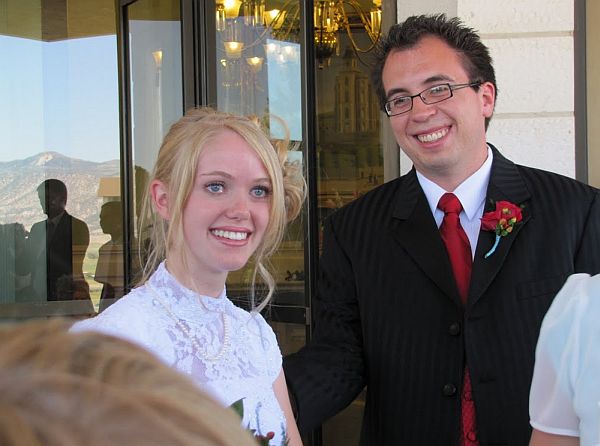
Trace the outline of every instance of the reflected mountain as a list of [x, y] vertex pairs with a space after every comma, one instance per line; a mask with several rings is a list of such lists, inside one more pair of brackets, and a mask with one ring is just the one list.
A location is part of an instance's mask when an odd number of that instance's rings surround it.
[[102, 177], [119, 177], [120, 165], [119, 159], [103, 162], [94, 162], [69, 157], [54, 151], [48, 151], [20, 160], [5, 162], [0, 162], [0, 223], [20, 222], [24, 224], [26, 229], [30, 228], [32, 224], [45, 218], [41, 210], [36, 188], [44, 180], [50, 178], [58, 178], [66, 184], [68, 191], [68, 196], [67, 211], [88, 223], [90, 232], [101, 233], [98, 215], [103, 199], [98, 196], [98, 186]]

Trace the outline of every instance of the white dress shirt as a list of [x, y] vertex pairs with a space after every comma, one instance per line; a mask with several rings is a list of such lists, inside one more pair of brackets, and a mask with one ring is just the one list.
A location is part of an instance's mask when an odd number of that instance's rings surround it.
[[417, 171], [417, 178], [425, 194], [434, 217], [439, 228], [442, 222], [444, 216], [444, 212], [437, 208], [439, 200], [443, 194], [450, 192], [454, 194], [461, 202], [463, 209], [460, 214], [460, 222], [470, 242], [472, 259], [474, 257], [481, 225], [481, 218], [483, 214], [487, 189], [490, 179], [493, 156], [491, 149], [488, 146], [488, 153], [487, 158], [483, 164], [478, 170], [465, 180], [453, 191], [446, 191], [438, 185], [425, 177]]

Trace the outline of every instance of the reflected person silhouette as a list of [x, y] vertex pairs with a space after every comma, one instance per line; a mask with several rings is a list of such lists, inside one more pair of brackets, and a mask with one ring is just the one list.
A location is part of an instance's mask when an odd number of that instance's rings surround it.
[[47, 179], [38, 186], [37, 191], [43, 211], [47, 215], [47, 219], [33, 224], [26, 245], [26, 262], [24, 266], [31, 275], [31, 290], [35, 300], [46, 300], [50, 301], [82, 299], [89, 299], [89, 293], [74, 292], [73, 290], [82, 288], [77, 286], [66, 286], [65, 282], [79, 283], [84, 280], [83, 273], [83, 262], [90, 238], [87, 224], [78, 218], [72, 216], [66, 211], [67, 197], [67, 189], [64, 183], [57, 179]]
[[27, 278], [22, 276], [18, 270], [17, 259], [22, 256], [24, 246], [26, 238], [26, 232], [23, 223], [14, 222], [12, 223], [0, 224], [0, 304], [5, 303], [15, 303], [20, 295], [21, 290], [27, 283]]
[[100, 213], [100, 225], [103, 233], [110, 235], [111, 239], [99, 248], [99, 255], [95, 273], [94, 280], [103, 284], [100, 300], [100, 306], [99, 310], [102, 311], [112, 304], [115, 300], [123, 296], [125, 292], [124, 280], [123, 253], [123, 222], [122, 203], [119, 201], [111, 201], [103, 204]]

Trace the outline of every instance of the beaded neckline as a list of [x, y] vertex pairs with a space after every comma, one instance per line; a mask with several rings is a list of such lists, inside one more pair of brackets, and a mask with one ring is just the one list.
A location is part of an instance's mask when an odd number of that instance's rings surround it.
[[153, 293], [156, 300], [166, 312], [176, 325], [186, 336], [190, 341], [195, 350], [200, 357], [209, 362], [217, 362], [227, 353], [230, 347], [230, 322], [228, 316], [222, 311], [218, 311], [221, 316], [223, 324], [223, 333], [224, 331], [223, 343], [220, 350], [216, 355], [210, 356], [206, 354], [206, 349], [202, 347], [196, 336], [192, 335], [188, 326], [173, 311], [170, 306], [166, 303], [158, 292], [150, 283], [146, 283], [147, 288]]

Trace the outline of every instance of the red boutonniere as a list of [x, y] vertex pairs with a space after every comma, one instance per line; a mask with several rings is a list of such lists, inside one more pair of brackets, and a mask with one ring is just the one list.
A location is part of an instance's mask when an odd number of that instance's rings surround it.
[[500, 241], [501, 237], [504, 237], [508, 235], [512, 232], [515, 225], [522, 220], [522, 214], [521, 207], [507, 201], [497, 201], [495, 210], [485, 213], [481, 219], [481, 230], [494, 231], [496, 235], [494, 244], [490, 250], [485, 254], [484, 258], [487, 258], [494, 253]]

